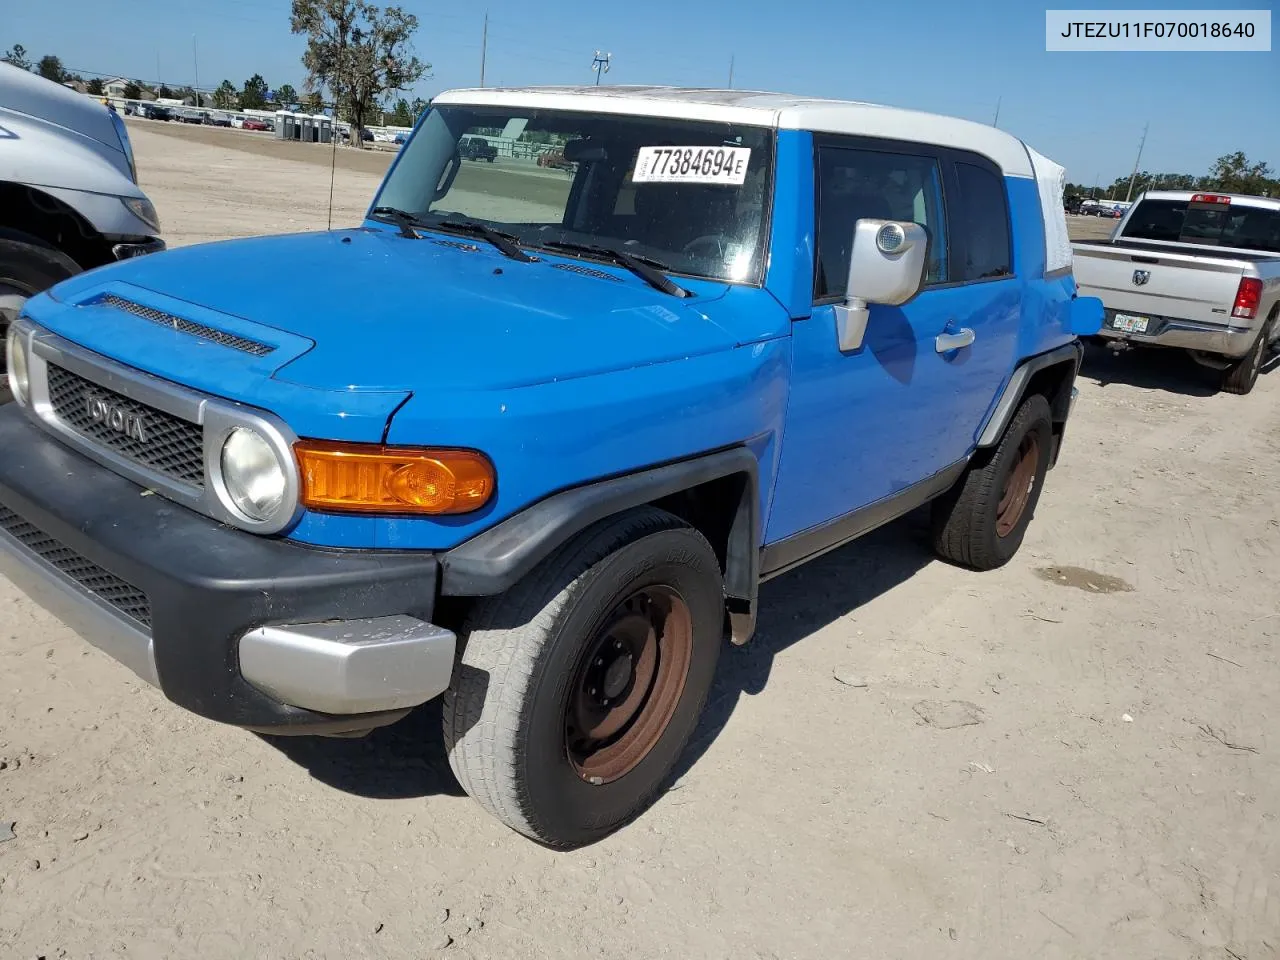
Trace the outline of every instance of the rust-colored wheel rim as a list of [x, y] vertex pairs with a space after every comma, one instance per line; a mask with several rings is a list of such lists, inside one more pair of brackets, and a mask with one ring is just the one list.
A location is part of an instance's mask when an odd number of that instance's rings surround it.
[[652, 585], [628, 596], [602, 620], [573, 679], [565, 712], [565, 746], [570, 763], [583, 779], [595, 785], [613, 782], [631, 771], [647, 756], [666, 730], [683, 693], [693, 651], [692, 619], [686, 603], [673, 588]]
[[1015, 530], [1023, 516], [1036, 482], [1039, 459], [1039, 446], [1037, 437], [1033, 434], [1027, 434], [1019, 445], [1015, 461], [1006, 478], [997, 510], [996, 521], [996, 530], [999, 537], [1007, 537]]

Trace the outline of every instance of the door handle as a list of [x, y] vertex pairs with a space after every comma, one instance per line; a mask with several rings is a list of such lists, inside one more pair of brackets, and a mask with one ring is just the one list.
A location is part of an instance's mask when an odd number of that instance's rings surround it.
[[945, 353], [969, 346], [976, 340], [976, 333], [970, 328], [961, 328], [958, 332], [940, 334], [935, 339], [935, 348], [937, 353]]

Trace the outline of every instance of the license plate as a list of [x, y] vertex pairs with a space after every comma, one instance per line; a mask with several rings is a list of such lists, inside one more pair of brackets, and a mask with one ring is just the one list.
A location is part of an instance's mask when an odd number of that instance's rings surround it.
[[1150, 321], [1148, 317], [1116, 313], [1112, 320], [1112, 328], [1119, 331], [1131, 333], [1146, 333]]

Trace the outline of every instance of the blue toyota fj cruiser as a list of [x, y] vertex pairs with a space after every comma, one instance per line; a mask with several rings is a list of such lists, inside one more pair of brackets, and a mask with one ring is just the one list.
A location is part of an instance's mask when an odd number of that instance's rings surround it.
[[[88, 272], [30, 300], [9, 333], [8, 367], [18, 402], [0, 410], [0, 571], [179, 705], [212, 719], [270, 733], [352, 733], [387, 724], [442, 693], [447, 752], [463, 788], [509, 826], [554, 847], [589, 843], [638, 815], [658, 794], [695, 728], [725, 638], [741, 644], [754, 632], [758, 584], [932, 500], [935, 547], [943, 558], [981, 570], [1002, 565], [1017, 551], [1064, 438], [1084, 335], [1098, 331], [1101, 303], [1076, 296], [1062, 210], [1062, 169], [1001, 130], [964, 121], [868, 105], [749, 93], [617, 88], [455, 91], [438, 97], [398, 156], [360, 228], [193, 246]], [[462, 163], [458, 142], [472, 135], [524, 145], [503, 165]], [[377, 292], [370, 300], [313, 300], [287, 279], [304, 276]], [[540, 167], [534, 156], [548, 145], [562, 151], [572, 175]]]

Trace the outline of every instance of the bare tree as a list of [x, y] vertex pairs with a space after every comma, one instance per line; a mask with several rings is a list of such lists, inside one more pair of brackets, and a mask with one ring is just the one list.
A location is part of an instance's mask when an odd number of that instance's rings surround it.
[[360, 144], [365, 121], [386, 93], [403, 90], [421, 79], [429, 68], [412, 53], [412, 37], [418, 26], [418, 18], [394, 6], [381, 9], [366, 0], [292, 0], [291, 28], [293, 33], [307, 36], [307, 48], [301, 61], [308, 72], [308, 85], [313, 88], [323, 85], [328, 89], [339, 111], [353, 126], [352, 144]]

